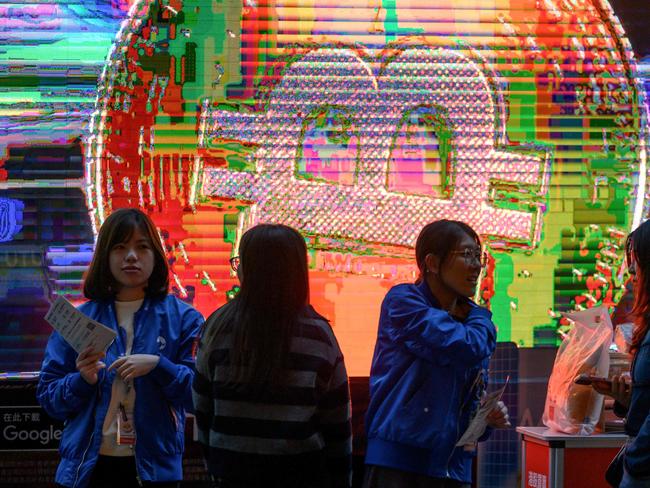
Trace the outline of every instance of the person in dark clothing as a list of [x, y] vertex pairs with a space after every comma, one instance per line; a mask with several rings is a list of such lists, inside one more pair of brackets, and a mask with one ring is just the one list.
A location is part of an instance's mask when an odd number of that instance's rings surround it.
[[199, 437], [204, 449], [209, 471], [217, 487], [230, 488], [282, 487], [309, 488], [348, 488], [351, 480], [351, 419], [349, 384], [342, 354], [329, 323], [309, 305], [307, 251], [303, 237], [291, 227], [265, 224], [251, 228], [242, 236], [238, 256], [230, 260], [241, 281], [240, 294], [209, 317], [199, 347], [193, 393]]
[[625, 430], [629, 438], [625, 448], [623, 476], [619, 488], [650, 488], [650, 313], [650, 221], [646, 221], [629, 235], [626, 242], [626, 252], [629, 269], [634, 281], [634, 303], [631, 313], [635, 323], [630, 350], [633, 357], [631, 368], [631, 385], [626, 376], [613, 376], [610, 387], [604, 384], [592, 384], [598, 392], [611, 396], [616, 400], [614, 410], [620, 417], [626, 417]]

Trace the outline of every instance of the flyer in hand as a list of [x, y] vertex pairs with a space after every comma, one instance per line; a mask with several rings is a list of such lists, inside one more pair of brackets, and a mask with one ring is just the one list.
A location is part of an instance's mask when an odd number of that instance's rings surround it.
[[505, 384], [500, 388], [485, 396], [481, 401], [479, 409], [461, 438], [457, 442], [456, 447], [475, 444], [483, 434], [488, 424], [487, 418], [491, 411], [496, 407], [504, 392], [509, 382], [509, 375], [506, 379]]
[[54, 302], [45, 316], [45, 320], [63, 337], [63, 339], [79, 353], [92, 344], [95, 351], [105, 351], [117, 335], [115, 331], [90, 318], [81, 312], [65, 298], [60, 295]]

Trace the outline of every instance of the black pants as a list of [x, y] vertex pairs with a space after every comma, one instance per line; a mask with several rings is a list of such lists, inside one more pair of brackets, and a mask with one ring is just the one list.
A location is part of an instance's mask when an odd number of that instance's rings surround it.
[[130, 456], [126, 457], [122, 457], [104, 456], [100, 455], [91, 476], [89, 488], [140, 488], [140, 486], [147, 486], [159, 488], [180, 488], [180, 481], [158, 483], [143, 481], [141, 485], [137, 478], [137, 474], [134, 457]]
[[373, 465], [367, 465], [364, 479], [363, 488], [465, 488], [470, 486], [454, 480], [446, 479], [434, 478], [414, 473]]
[[253, 485], [245, 483], [230, 482], [226, 480], [212, 477], [212, 481], [211, 488], [258, 488], [263, 486], [265, 488], [273, 488], [286, 487], [293, 488], [297, 486], [301, 488], [323, 488], [332, 486], [324, 481], [318, 480], [314, 480], [313, 483], [309, 482], [301, 483], [299, 485], [291, 484], [291, 479], [286, 479], [281, 481], [277, 480], [269, 480], [269, 482], [263, 485], [257, 484]]

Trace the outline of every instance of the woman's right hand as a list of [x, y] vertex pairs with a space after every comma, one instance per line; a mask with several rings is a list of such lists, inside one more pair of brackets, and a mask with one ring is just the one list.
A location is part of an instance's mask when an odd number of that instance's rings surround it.
[[597, 392], [611, 397], [626, 408], [629, 408], [631, 396], [631, 386], [626, 375], [616, 375], [611, 378], [611, 388], [607, 385], [596, 382], [592, 383], [593, 387]]
[[80, 353], [76, 361], [76, 366], [82, 377], [89, 385], [94, 385], [98, 382], [98, 371], [105, 367], [105, 363], [99, 360], [105, 356], [105, 352], [98, 352], [94, 351], [93, 347], [89, 346]]

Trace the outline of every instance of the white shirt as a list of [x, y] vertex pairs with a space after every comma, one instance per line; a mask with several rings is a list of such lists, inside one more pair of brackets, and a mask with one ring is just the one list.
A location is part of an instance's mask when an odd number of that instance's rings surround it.
[[[133, 411], [135, 400], [135, 390], [132, 386], [132, 381], [126, 384], [117, 373], [112, 385], [111, 399], [102, 429], [102, 441], [99, 453], [103, 455], [114, 456], [134, 456], [132, 445], [117, 445], [117, 416], [119, 412], [119, 404], [123, 405], [129, 418], [133, 419]], [[134, 316], [143, 303], [144, 299], [130, 301], [115, 301], [118, 325], [126, 331], [126, 355], [131, 354], [134, 332]]]

